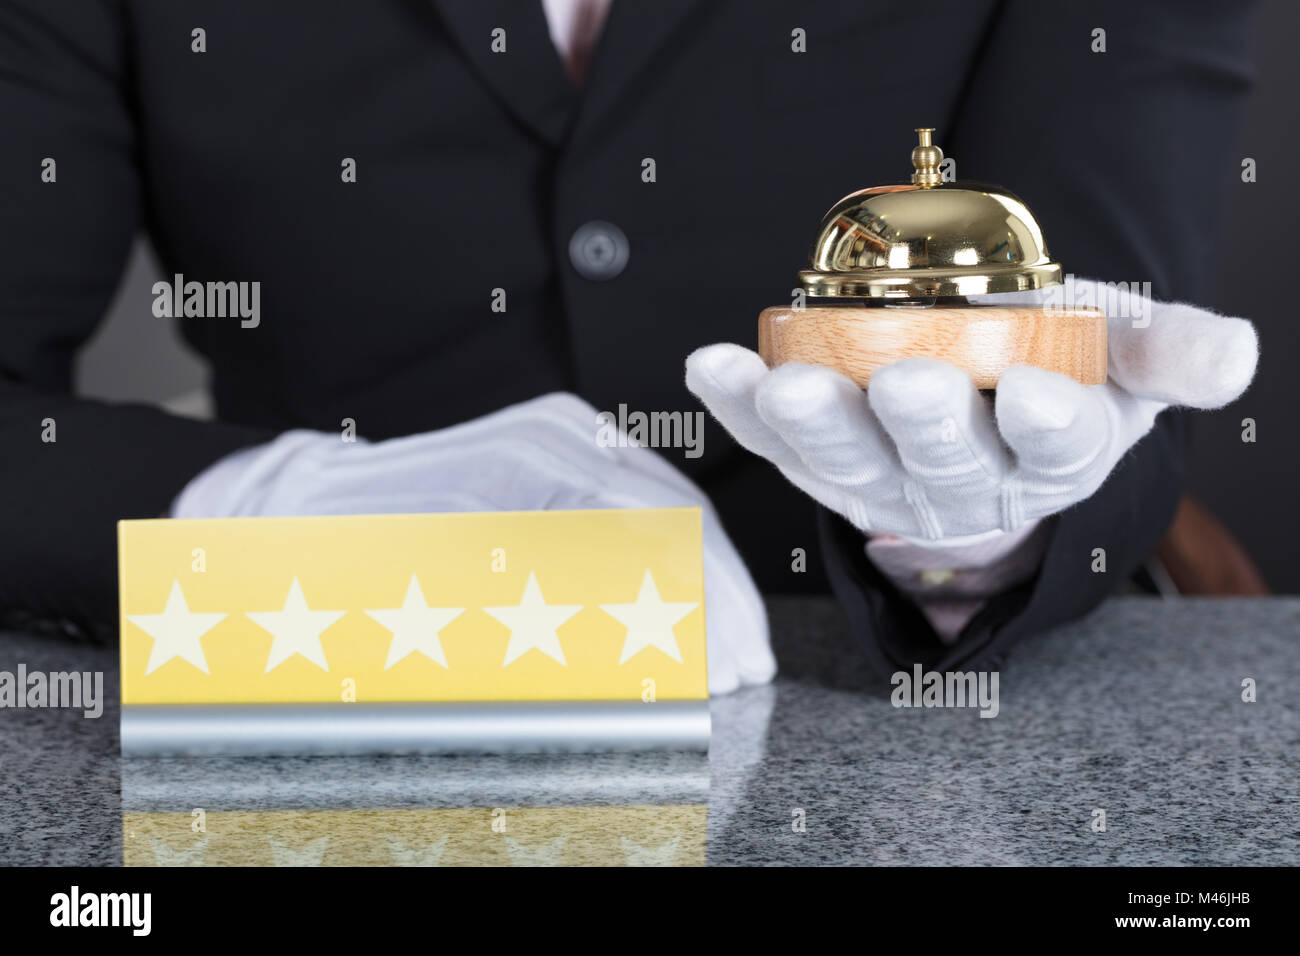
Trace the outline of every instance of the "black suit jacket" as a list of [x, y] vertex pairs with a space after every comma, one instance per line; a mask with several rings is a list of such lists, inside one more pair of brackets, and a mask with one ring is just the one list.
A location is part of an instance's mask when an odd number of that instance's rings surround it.
[[[1044, 4], [1018, 0], [817, 3], [744, 0], [615, 0], [582, 91], [567, 81], [537, 0], [3, 0], [0, 12], [0, 432], [0, 608], [108, 636], [115, 628], [114, 521], [161, 514], [190, 477], [225, 454], [294, 426], [334, 430], [348, 417], [372, 440], [439, 428], [554, 389], [575, 390], [599, 409], [696, 410], [683, 384], [684, 355], [716, 340], [753, 344], [757, 312], [788, 299], [822, 211], [849, 190], [905, 178], [915, 126], [932, 125], [963, 179], [998, 181], [1020, 194], [1037, 213], [1055, 255], [1075, 274], [1152, 283], [1157, 296], [1197, 299], [1223, 196], [1239, 179], [1232, 139], [1249, 85], [1246, 5], [1218, 0]], [[1143, 560], [1168, 522], [1181, 483], [1178, 431], [1166, 415], [1094, 497], [1055, 519], [1046, 561], [1036, 581], [991, 603], [950, 650], [863, 557], [862, 537], [813, 505], [711, 423], [698, 461], [667, 453], [711, 494], [761, 588], [781, 592], [835, 587], [877, 668], [980, 660], [1020, 636], [1085, 612]], [[183, 337], [210, 360], [220, 422], [182, 420], [152, 408], [80, 400], [70, 393], [74, 355], [100, 322], [134, 234], [147, 228], [167, 270], [203, 281], [261, 281], [261, 325], [247, 330], [231, 319], [181, 319]], [[569, 236], [592, 219], [616, 223], [630, 240], [627, 268], [610, 282], [584, 279], [568, 259]], [[1090, 572], [1093, 548], [1107, 549], [1108, 574]], [[792, 549], [809, 552], [809, 571], [792, 572]], [[44, 158], [57, 160], [57, 182], [41, 182]], [[57, 443], [40, 441], [44, 419], [56, 420]], [[342, 182], [341, 162], [356, 159], [357, 182]], [[507, 291], [507, 312], [490, 310], [496, 288]], [[206, 53], [192, 52], [193, 29], [206, 31]], [[491, 51], [493, 29], [505, 29], [506, 52]], [[1106, 52], [1092, 52], [1094, 28], [1106, 30]], [[656, 182], [642, 181], [643, 159], [656, 160]], [[805, 30], [807, 53], [792, 51], [794, 29]]]

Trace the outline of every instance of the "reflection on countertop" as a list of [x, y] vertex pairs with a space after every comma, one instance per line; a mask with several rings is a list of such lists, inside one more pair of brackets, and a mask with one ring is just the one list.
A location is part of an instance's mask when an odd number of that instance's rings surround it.
[[128, 866], [319, 866], [323, 865], [416, 866], [704, 865], [707, 806], [687, 805], [593, 807], [457, 808], [389, 810], [302, 810], [124, 813], [124, 863]]
[[[116, 651], [24, 635], [0, 635], [0, 671], [104, 670], [107, 707], [97, 721], [68, 709], [0, 709], [0, 863], [116, 865], [449, 865], [865, 863], [886, 864], [1295, 864], [1300, 862], [1300, 750], [1300, 599], [1208, 601], [1125, 598], [1111, 601], [1084, 621], [1025, 643], [1001, 669], [999, 716], [982, 720], [974, 709], [894, 708], [886, 687], [871, 687], [837, 607], [828, 599], [778, 599], [771, 602], [773, 641], [783, 670], [776, 684], [712, 701], [713, 735], [709, 756], [681, 753], [452, 757], [121, 759], [117, 753]], [[1256, 702], [1244, 702], [1242, 683], [1255, 680]]]
[[705, 863], [709, 763], [702, 753], [422, 757], [200, 758], [122, 760], [123, 854], [126, 865], [698, 865]]

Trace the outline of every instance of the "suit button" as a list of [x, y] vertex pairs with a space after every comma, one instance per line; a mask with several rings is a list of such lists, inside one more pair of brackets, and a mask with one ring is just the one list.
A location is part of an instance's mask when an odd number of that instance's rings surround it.
[[625, 269], [629, 256], [629, 242], [623, 231], [616, 225], [603, 221], [592, 221], [581, 226], [574, 232], [569, 245], [569, 256], [574, 269], [583, 277], [593, 281], [606, 281], [616, 277]]

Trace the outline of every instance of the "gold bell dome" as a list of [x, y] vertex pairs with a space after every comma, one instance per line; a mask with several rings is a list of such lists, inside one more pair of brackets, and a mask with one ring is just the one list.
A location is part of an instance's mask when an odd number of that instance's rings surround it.
[[909, 184], [878, 186], [854, 192], [837, 202], [824, 217], [811, 253], [810, 267], [798, 273], [802, 287], [809, 297], [888, 299], [930, 299], [1038, 289], [1061, 284], [1061, 266], [1050, 259], [1041, 228], [1026, 205], [1015, 195], [997, 186], [970, 182], [944, 183], [940, 169], [944, 153], [931, 142], [932, 128], [920, 128], [918, 146], [912, 150], [913, 173]]

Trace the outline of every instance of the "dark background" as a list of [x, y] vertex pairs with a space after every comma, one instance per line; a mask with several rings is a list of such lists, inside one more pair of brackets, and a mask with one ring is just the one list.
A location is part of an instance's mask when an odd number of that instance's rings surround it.
[[[1224, 411], [1196, 415], [1194, 448], [1189, 465], [1189, 486], [1241, 539], [1275, 592], [1300, 593], [1300, 522], [1291, 492], [1300, 463], [1300, 430], [1295, 425], [1300, 406], [1300, 374], [1288, 368], [1288, 356], [1300, 352], [1300, 328], [1292, 312], [1300, 296], [1292, 288], [1293, 276], [1300, 277], [1300, 263], [1292, 262], [1300, 210], [1300, 190], [1292, 180], [1295, 156], [1300, 155], [1300, 126], [1296, 98], [1300, 90], [1300, 65], [1293, 45], [1300, 32], [1300, 4], [1290, 0], [1268, 0], [1262, 5], [1255, 39], [1257, 82], [1238, 153], [1257, 161], [1257, 182], [1241, 183], [1239, 166], [1224, 170], [1230, 197], [1228, 221], [1201, 224], [1218, 237], [1217, 292], [1207, 306], [1254, 320], [1260, 333], [1262, 353], [1258, 376], [1249, 393]], [[129, 265], [107, 321], [79, 360], [78, 393], [107, 399], [152, 401], [189, 414], [207, 415], [204, 364], [185, 347], [169, 324], [152, 317], [150, 288], [159, 271], [146, 244], [141, 242]], [[1179, 158], [1152, 141], [1149, 154], [1133, 161], [1163, 163], [1175, 171]], [[1257, 443], [1240, 443], [1243, 417], [1257, 421]]]
[[[1300, 32], [1300, 5], [1292, 0], [1272, 0], [1262, 6], [1255, 40], [1257, 81], [1240, 147], [1240, 155], [1257, 160], [1257, 183], [1240, 183], [1240, 172], [1230, 194], [1229, 218], [1225, 223], [1206, 222], [1203, 228], [1218, 233], [1221, 255], [1215, 300], [1208, 304], [1222, 312], [1253, 319], [1260, 333], [1261, 359], [1255, 383], [1240, 400], [1220, 412], [1195, 415], [1194, 450], [1189, 465], [1189, 486], [1240, 538], [1275, 592], [1300, 593], [1300, 523], [1295, 492], [1300, 465], [1300, 431], [1295, 420], [1300, 408], [1300, 375], [1289, 363], [1300, 351], [1296, 282], [1300, 277], [1300, 263], [1295, 262], [1300, 193], [1293, 178], [1300, 149], [1300, 65], [1294, 43]], [[1250, 416], [1257, 422], [1257, 444], [1229, 445], [1240, 440], [1242, 419]], [[1227, 447], [1241, 447], [1241, 453], [1223, 454]], [[1152, 144], [1154, 155], [1160, 156], [1160, 144]]]

